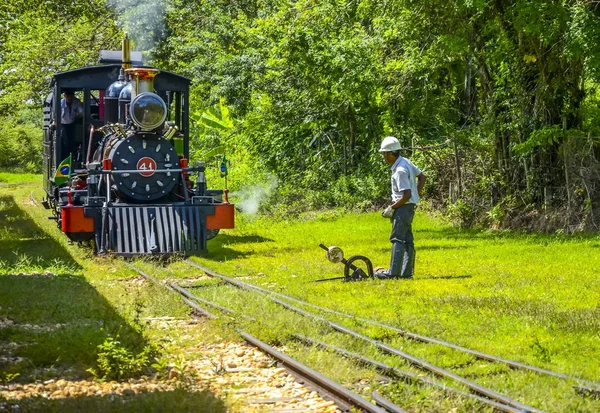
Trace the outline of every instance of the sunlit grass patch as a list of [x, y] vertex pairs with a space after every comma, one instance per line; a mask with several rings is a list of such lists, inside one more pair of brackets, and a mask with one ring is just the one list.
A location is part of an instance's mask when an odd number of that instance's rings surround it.
[[42, 174], [20, 173], [0, 172], [0, 185], [5, 184], [21, 184], [33, 182], [39, 182], [41, 186], [42, 178]]
[[[413, 281], [395, 280], [346, 283], [339, 280], [316, 283], [312, 281], [343, 275], [343, 265], [329, 263], [318, 243], [341, 246], [347, 257], [360, 254], [369, 257], [375, 266], [387, 267], [390, 251], [389, 224], [376, 213], [338, 215], [327, 219], [272, 220], [268, 218], [240, 219], [237, 228], [209, 242], [210, 254], [192, 259], [220, 272], [275, 291], [281, 291], [317, 304], [366, 318], [374, 319], [415, 332], [447, 340], [482, 351], [591, 380], [600, 381], [600, 367], [596, 357], [600, 352], [599, 320], [600, 280], [596, 270], [600, 263], [598, 251], [599, 236], [593, 234], [576, 236], [524, 234], [475, 230], [459, 230], [418, 213], [413, 224], [417, 249], [416, 277]], [[417, 343], [394, 336], [385, 331], [358, 325], [346, 319], [337, 319], [342, 324], [351, 326], [427, 360], [462, 372], [471, 377], [490, 381], [492, 385], [537, 401], [548, 410], [564, 410], [578, 404], [583, 411], [595, 411], [597, 402], [576, 400], [579, 396], [567, 385], [533, 375], [517, 374], [503, 366], [475, 361], [463, 354]], [[204, 287], [193, 290], [203, 297], [223, 299], [230, 294], [215, 295], [210, 281], [200, 281]], [[554, 392], [554, 388], [567, 389], [563, 396]], [[534, 380], [541, 387], [529, 386], [527, 380]], [[543, 388], [554, 395], [544, 397]]]
[[63, 275], [76, 274], [81, 274], [81, 266], [63, 246], [52, 237], [41, 227], [36, 224], [10, 192], [6, 191], [0, 194], [0, 274], [39, 273], [46, 273]]
[[[121, 275], [127, 272], [114, 266], [113, 259], [92, 257], [91, 251], [69, 244], [54, 222], [45, 218], [49, 212], [29, 202], [23, 202], [32, 190], [39, 200], [42, 196], [37, 186], [25, 184], [0, 188], [0, 301], [0, 319], [9, 321], [10, 328], [0, 329], [0, 343], [15, 344], [14, 348], [0, 346], [0, 352], [23, 360], [19, 365], [13, 364], [0, 365], [0, 374], [7, 378], [17, 368], [19, 376], [11, 376], [13, 380], [24, 382], [64, 374], [68, 376], [89, 377], [91, 369], [96, 368], [103, 346], [111, 340], [119, 340], [120, 349], [134, 357], [144, 351], [148, 344], [143, 317], [155, 314], [165, 315], [163, 311], [171, 311], [180, 315], [187, 314], [178, 300], [159, 300], [155, 287], [107, 281], [122, 279]], [[153, 300], [167, 303], [163, 307], [155, 306]]]
[[60, 275], [70, 275], [79, 273], [80, 269], [78, 265], [74, 263], [65, 263], [59, 258], [55, 258], [48, 261], [41, 256], [33, 257], [26, 253], [20, 253], [17, 251], [13, 251], [14, 257], [13, 259], [0, 260], [0, 275], [43, 275], [47, 276]]

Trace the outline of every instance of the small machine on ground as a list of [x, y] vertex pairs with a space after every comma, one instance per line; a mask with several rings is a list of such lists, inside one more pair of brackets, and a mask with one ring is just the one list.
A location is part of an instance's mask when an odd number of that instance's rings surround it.
[[[344, 276], [317, 280], [315, 282], [335, 280], [341, 279], [345, 281], [357, 281], [364, 280], [369, 278], [374, 279], [374, 272], [372, 263], [367, 257], [360, 255], [355, 255], [346, 260], [343, 253], [342, 249], [336, 246], [327, 247], [323, 243], [318, 245], [326, 251], [326, 255], [328, 260], [333, 263], [340, 263], [344, 264]], [[353, 263], [362, 261], [366, 265], [367, 273]]]

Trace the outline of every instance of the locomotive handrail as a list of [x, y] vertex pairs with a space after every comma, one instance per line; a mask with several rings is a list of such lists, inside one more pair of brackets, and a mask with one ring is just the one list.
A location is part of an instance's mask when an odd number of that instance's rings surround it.
[[150, 172], [154, 173], [175, 172], [185, 172], [189, 171], [189, 168], [181, 168], [177, 169], [160, 169], [150, 170], [146, 169], [142, 170], [135, 169], [137, 170], [114, 170], [106, 171], [106, 172], [111, 174], [116, 175], [127, 173], [150, 173]]
[[117, 175], [127, 173], [146, 173], [150, 172], [154, 173], [177, 172], [175, 173], [186, 172], [192, 172], [201, 171], [203, 168], [193, 167], [188, 168], [168, 169], [162, 169], [150, 170], [146, 169], [142, 170], [109, 170], [89, 171], [88, 174], [91, 175], [99, 175], [106, 174]]

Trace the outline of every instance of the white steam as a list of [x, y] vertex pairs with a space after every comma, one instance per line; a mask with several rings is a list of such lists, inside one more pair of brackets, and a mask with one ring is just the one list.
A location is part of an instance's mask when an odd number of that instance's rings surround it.
[[231, 195], [240, 199], [236, 201], [236, 205], [243, 213], [253, 214], [257, 213], [262, 203], [267, 200], [270, 195], [278, 186], [278, 181], [277, 177], [271, 175], [267, 177], [267, 181], [241, 190], [231, 194]]
[[135, 50], [148, 51], [155, 47], [157, 42], [166, 37], [166, 29], [165, 18], [167, 11], [167, 2], [163, 0], [106, 0], [107, 5], [116, 12], [118, 25], [127, 33], [132, 40]]

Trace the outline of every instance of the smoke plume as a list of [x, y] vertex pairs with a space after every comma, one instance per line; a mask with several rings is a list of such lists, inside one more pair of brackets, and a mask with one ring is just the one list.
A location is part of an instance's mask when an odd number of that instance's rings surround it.
[[157, 42], [164, 39], [167, 33], [166, 29], [165, 18], [167, 11], [167, 2], [163, 0], [106, 0], [108, 6], [115, 12], [119, 26], [127, 33], [133, 42], [135, 50], [148, 51], [154, 48]]
[[231, 194], [231, 195], [240, 199], [236, 201], [236, 205], [243, 213], [253, 214], [257, 213], [262, 203], [267, 200], [269, 196], [278, 186], [278, 179], [274, 176], [269, 176], [266, 182], [261, 183], [241, 190]]

